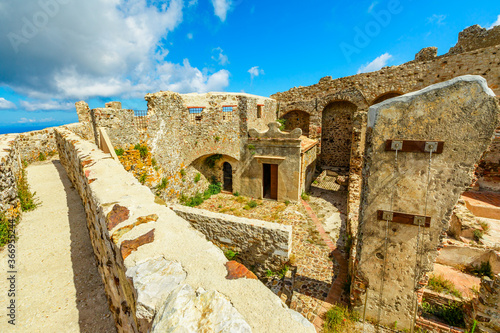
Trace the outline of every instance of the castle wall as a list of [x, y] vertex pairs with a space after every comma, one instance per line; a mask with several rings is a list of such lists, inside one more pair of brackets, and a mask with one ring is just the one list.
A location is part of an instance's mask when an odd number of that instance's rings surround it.
[[284, 225], [252, 219], [243, 218], [225, 214], [216, 213], [205, 210], [176, 205], [172, 207], [173, 211], [178, 215], [191, 223], [194, 228], [204, 234], [209, 240], [220, 248], [238, 253], [237, 257], [239, 261], [249, 268], [259, 276], [265, 276], [267, 270], [275, 271], [279, 271], [288, 260], [292, 249], [292, 227]]
[[[437, 85], [431, 86], [421, 91], [392, 99], [371, 107], [368, 116], [368, 134], [361, 197], [360, 221], [358, 235], [357, 252], [350, 299], [358, 310], [363, 311], [366, 304], [367, 318], [388, 326], [396, 321], [405, 329], [411, 326], [414, 307], [427, 281], [426, 272], [432, 271], [438, 248], [448, 228], [452, 210], [460, 195], [470, 183], [476, 163], [491, 142], [492, 135], [498, 123], [500, 107], [492, 91], [487, 88], [485, 79], [477, 76], [465, 76]], [[398, 152], [396, 165], [394, 151], [385, 151], [385, 142], [390, 139], [434, 141], [444, 141], [443, 153], [430, 154], [423, 152]], [[431, 217], [427, 227], [414, 225], [413, 217], [405, 224], [382, 218], [377, 211], [386, 211]]]
[[314, 327], [301, 316], [283, 306], [280, 300], [258, 280], [243, 278], [228, 280], [227, 261], [221, 250], [214, 245], [155, 197], [147, 187], [143, 186], [119, 164], [92, 144], [65, 129], [56, 129], [56, 137], [61, 162], [82, 199], [87, 215], [87, 223], [98, 264], [113, 315], [119, 332], [147, 332], [151, 327], [151, 332], [161, 332], [167, 329], [189, 330], [194, 327], [200, 330], [212, 331], [218, 325], [231, 331], [248, 332], [314, 332]]

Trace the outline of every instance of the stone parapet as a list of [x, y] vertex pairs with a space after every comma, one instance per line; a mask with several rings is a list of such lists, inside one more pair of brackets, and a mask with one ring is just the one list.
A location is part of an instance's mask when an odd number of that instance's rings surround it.
[[205, 210], [183, 206], [175, 205], [172, 208], [176, 214], [190, 222], [193, 227], [204, 234], [209, 240], [218, 246], [223, 249], [228, 249], [238, 253], [237, 259], [259, 275], [264, 276], [267, 270], [276, 271], [281, 268], [289, 259], [292, 247], [292, 227], [280, 224], [216, 213]]
[[227, 260], [222, 252], [201, 233], [193, 228], [187, 221], [178, 216], [159, 199], [154, 196], [147, 187], [143, 186], [117, 162], [90, 143], [65, 129], [56, 129], [56, 138], [61, 162], [82, 199], [87, 215], [87, 224], [97, 260], [100, 273], [103, 279], [110, 306], [119, 332], [163, 332], [167, 329], [183, 331], [272, 332], [314, 332], [314, 327], [301, 316], [290, 310], [268, 289], [258, 280], [244, 278], [228, 280]]
[[16, 179], [21, 167], [19, 164], [18, 135], [16, 134], [8, 134], [4, 135], [0, 135], [0, 214], [5, 213], [18, 206], [19, 201], [17, 191]]

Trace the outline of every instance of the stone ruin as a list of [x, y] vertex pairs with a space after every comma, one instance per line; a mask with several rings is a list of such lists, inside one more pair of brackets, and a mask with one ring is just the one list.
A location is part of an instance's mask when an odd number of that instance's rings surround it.
[[[115, 320], [120, 331], [156, 331], [171, 325], [177, 304], [189, 299], [207, 309], [216, 309], [214, 322], [223, 323], [218, 314], [230, 314], [235, 319], [226, 324], [242, 331], [261, 331], [259, 321], [236, 295], [239, 288], [265, 295], [265, 307], [276, 316], [273, 328], [292, 326], [294, 332], [312, 330], [304, 318], [293, 312], [282, 311], [275, 298], [254, 281], [238, 280], [236, 289], [222, 287], [227, 264], [218, 249], [204, 243], [202, 234], [191, 235], [189, 224], [144, 191], [131, 176], [123, 186], [124, 193], [136, 193], [130, 197], [113, 197], [102, 188], [112, 186], [106, 181], [120, 165], [89, 142], [106, 142], [108, 146], [121, 147], [145, 141], [153, 150], [170, 180], [171, 200], [187, 189], [197, 190], [207, 186], [211, 176], [223, 180], [224, 162], [232, 166], [232, 191], [264, 196], [261, 169], [264, 164], [275, 165], [292, 162], [293, 168], [279, 174], [278, 200], [298, 200], [313, 180], [311, 170], [318, 167], [347, 175], [348, 191], [347, 232], [352, 241], [349, 256], [349, 273], [352, 279], [350, 302], [365, 318], [390, 327], [396, 320], [402, 328], [413, 327], [418, 302], [439, 250], [454, 207], [461, 193], [471, 185], [490, 190], [500, 190], [500, 137], [498, 129], [498, 96], [500, 92], [500, 27], [486, 30], [474, 25], [460, 33], [458, 43], [446, 54], [439, 56], [435, 47], [422, 49], [413, 60], [405, 64], [334, 80], [327, 76], [311, 87], [294, 88], [267, 98], [245, 94], [213, 93], [203, 95], [162, 92], [147, 95], [148, 112], [140, 115], [122, 108], [119, 102], [106, 103], [106, 107], [90, 110], [85, 102], [75, 103], [80, 123], [63, 127], [1, 138], [0, 189], [0, 207], [16, 206], [14, 176], [21, 158], [32, 162], [40, 152], [47, 154], [57, 149], [71, 178], [87, 205], [89, 227]], [[198, 289], [206, 283], [193, 266], [193, 258], [184, 259], [175, 249], [157, 251], [158, 242], [168, 236], [169, 224], [181, 235], [187, 232], [215, 269], [208, 283], [210, 288]], [[479, 298], [468, 315], [468, 323], [478, 319], [486, 333], [490, 327], [498, 330], [498, 276], [482, 280]], [[133, 212], [118, 225], [109, 224], [117, 203]], [[282, 235], [276, 247], [264, 250], [272, 253], [288, 252], [291, 245], [285, 241], [290, 230], [279, 230]], [[154, 297], [167, 279], [172, 279], [172, 293], [161, 300]], [[181, 180], [180, 169], [192, 177], [200, 169], [204, 178], [197, 184]], [[214, 168], [206, 168], [204, 161], [213, 155], [221, 155]], [[257, 230], [253, 226], [246, 233], [277, 233], [266, 225]], [[234, 308], [220, 297], [221, 292], [233, 295]], [[141, 190], [143, 209], [130, 201]], [[277, 129], [276, 118], [286, 119], [284, 134]], [[197, 319], [189, 324], [200, 323], [197, 309], [189, 309]], [[210, 221], [223, 220], [223, 224], [236, 222], [209, 216]], [[164, 268], [173, 272], [171, 276], [159, 274]], [[144, 282], [154, 277], [158, 285]], [[100, 133], [108, 133], [109, 140], [102, 139]], [[220, 226], [208, 232], [218, 234]], [[189, 211], [189, 218], [200, 213]], [[208, 230], [201, 224], [198, 230]], [[184, 282], [186, 272], [190, 278]]]

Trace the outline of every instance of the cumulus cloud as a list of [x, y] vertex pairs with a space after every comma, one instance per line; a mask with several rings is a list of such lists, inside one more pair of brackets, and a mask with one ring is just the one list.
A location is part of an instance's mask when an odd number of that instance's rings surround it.
[[222, 22], [226, 21], [227, 13], [231, 7], [232, 1], [230, 0], [211, 0], [214, 7], [214, 9], [215, 15], [219, 17]]
[[497, 20], [487, 29], [490, 29], [496, 26], [499, 26], [500, 24], [500, 15], [498, 15]]
[[13, 102], [9, 101], [4, 98], [0, 98], [0, 109], [12, 109], [16, 108], [16, 106]]
[[433, 14], [431, 17], [427, 18], [428, 23], [434, 23], [438, 25], [443, 25], [444, 23], [445, 18], [446, 20], [446, 15], [443, 15]]
[[254, 66], [248, 70], [248, 73], [250, 73], [251, 77], [252, 80], [260, 75], [264, 75], [265, 74], [264, 70], [260, 69], [259, 70], [259, 66]]
[[23, 123], [21, 124], [28, 123], [41, 123], [50, 122], [56, 120], [53, 118], [48, 118], [38, 119], [34, 119], [22, 117], [18, 122], [19, 123]]
[[223, 53], [223, 49], [219, 47], [218, 47], [212, 50], [212, 60], [217, 61], [220, 65], [224, 66], [228, 64], [229, 64], [228, 56]]
[[[144, 0], [88, 0], [84, 1], [64, 0], [23, 0], [23, 7], [9, 0], [0, 0], [1, 13], [0, 36], [8, 36], [0, 39], [0, 85], [6, 85], [28, 98], [37, 100], [37, 107], [26, 104], [26, 108], [50, 110], [54, 99], [64, 100], [97, 97], [143, 97], [145, 93], [179, 87], [185, 92], [203, 92], [209, 89], [221, 90], [228, 86], [229, 72], [221, 71], [214, 73], [192, 67], [188, 61], [178, 64], [168, 62], [165, 41], [169, 32], [174, 30], [182, 21], [184, 0], [171, 0], [167, 2]], [[196, 1], [190, 1], [189, 5], [196, 5]], [[192, 82], [192, 87], [185, 82]]]
[[192, 40], [194, 36], [193, 37], [193, 33], [188, 33], [187, 36], [188, 39]]
[[357, 73], [364, 73], [369, 72], [376, 71], [387, 65], [388, 61], [393, 57], [389, 53], [385, 53], [383, 54], [372, 61], [366, 64], [361, 66], [358, 70]]

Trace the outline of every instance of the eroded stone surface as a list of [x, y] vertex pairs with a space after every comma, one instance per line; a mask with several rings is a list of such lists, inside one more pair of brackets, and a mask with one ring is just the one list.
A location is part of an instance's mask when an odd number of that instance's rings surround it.
[[134, 285], [138, 293], [136, 309], [136, 314], [138, 319], [144, 319], [149, 322], [152, 320], [156, 312], [171, 292], [186, 279], [186, 273], [183, 269], [181, 264], [177, 262], [169, 261], [162, 257], [158, 257], [141, 263], [127, 270], [126, 276], [133, 279]]
[[[439, 84], [428, 87], [418, 92], [391, 99], [371, 107], [368, 118], [368, 144], [365, 158], [363, 191], [361, 196], [360, 225], [356, 273], [352, 298], [360, 310], [364, 300], [365, 285], [369, 290], [366, 315], [388, 326], [396, 320], [403, 327], [409, 328], [413, 312], [412, 307], [416, 300], [414, 290], [422, 287], [418, 282], [424, 280], [425, 272], [431, 271], [442, 236], [447, 229], [452, 210], [460, 195], [471, 182], [474, 166], [490, 143], [498, 121], [499, 105], [483, 78], [476, 76], [464, 76]], [[427, 177], [430, 153], [399, 153], [397, 167], [395, 169], [395, 151], [385, 151], [385, 142], [389, 139], [406, 140], [445, 141], [443, 153], [432, 155], [429, 185]], [[386, 222], [377, 220], [377, 210], [399, 211], [409, 214], [431, 216], [431, 227], [424, 230], [416, 226], [391, 223], [386, 228]], [[420, 254], [417, 259], [417, 246]], [[387, 252], [385, 249], [387, 233]]]
[[215, 291], [206, 291], [201, 288], [195, 291], [190, 285], [182, 285], [172, 292], [166, 301], [163, 307], [155, 318], [152, 328], [152, 333], [178, 332], [217, 332], [246, 333], [252, 332], [251, 328], [241, 315], [222, 294]]

